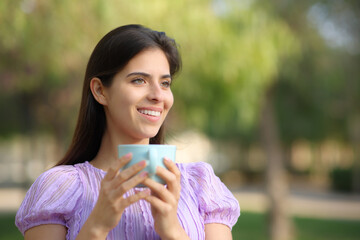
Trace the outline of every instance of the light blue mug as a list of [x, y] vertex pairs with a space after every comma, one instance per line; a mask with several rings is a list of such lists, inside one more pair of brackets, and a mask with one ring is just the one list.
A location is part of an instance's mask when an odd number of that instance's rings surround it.
[[[165, 184], [165, 181], [155, 174], [157, 165], [165, 168], [163, 161], [165, 157], [173, 161], [175, 161], [176, 150], [176, 146], [172, 145], [150, 144], [146, 145], [136, 144], [131, 144], [127, 145], [118, 145], [118, 156], [121, 157], [130, 152], [133, 154], [131, 161], [122, 168], [123, 170], [143, 160], [147, 160], [147, 165], [145, 169], [141, 171], [148, 171], [149, 177], [155, 181], [160, 183]], [[137, 187], [147, 187], [141, 184], [140, 183]]]

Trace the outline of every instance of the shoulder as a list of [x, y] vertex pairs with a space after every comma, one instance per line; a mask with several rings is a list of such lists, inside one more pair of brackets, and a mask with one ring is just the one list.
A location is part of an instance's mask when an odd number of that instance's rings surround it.
[[[222, 183], [220, 179], [214, 172], [213, 167], [209, 163], [203, 162], [196, 162], [192, 163], [182, 163], [177, 165], [181, 173], [183, 181], [187, 182], [190, 187], [197, 193], [212, 192], [213, 194], [217, 194], [219, 189], [223, 190], [227, 190], [226, 186]], [[201, 197], [201, 195], [198, 196]]]
[[74, 166], [70, 165], [60, 165], [62, 166], [57, 166], [50, 169], [41, 174], [35, 181], [29, 191], [34, 188], [42, 187], [37, 191], [43, 191], [47, 188], [52, 186], [55, 185], [58, 187], [64, 184], [70, 184], [70, 185], [78, 182], [79, 180], [79, 175], [77, 170]]
[[66, 225], [66, 221], [73, 212], [77, 208], [78, 202], [82, 195], [83, 190], [77, 169], [73, 166], [60, 166], [54, 167], [44, 172], [37, 178], [28, 191], [16, 215], [15, 223], [21, 232], [23, 233], [29, 228], [43, 224], [57, 224]]
[[202, 181], [211, 178], [217, 178], [212, 167], [209, 163], [203, 162], [195, 162], [191, 163], [178, 163], [177, 165], [182, 175], [190, 180], [198, 180]]
[[56, 166], [49, 169], [42, 173], [39, 177], [40, 179], [50, 175], [59, 177], [66, 176], [75, 176], [77, 173], [77, 169], [72, 165], [59, 165], [61, 166]]
[[35, 181], [30, 188], [27, 193], [25, 199], [27, 199], [31, 202], [26, 202], [28, 203], [33, 202], [34, 204], [42, 199], [51, 198], [55, 194], [61, 193], [63, 197], [64, 196], [71, 193], [75, 191], [79, 191], [81, 184], [78, 171], [74, 166], [70, 165], [60, 165], [62, 166], [57, 166], [50, 169], [41, 174]]
[[213, 172], [213, 168], [212, 167], [209, 163], [203, 162], [192, 162], [190, 163], [177, 163], [177, 165], [180, 170], [180, 171], [184, 171], [188, 173], [194, 173], [201, 172], [205, 171], [206, 173], [208, 171]]
[[193, 190], [196, 196], [200, 213], [204, 219], [204, 224], [215, 223], [219, 223], [227, 225], [231, 229], [236, 222], [240, 214], [240, 208], [237, 200], [226, 186], [215, 173], [211, 165], [204, 162], [197, 162], [193, 163], [177, 164], [185, 181], [187, 181], [189, 185]]

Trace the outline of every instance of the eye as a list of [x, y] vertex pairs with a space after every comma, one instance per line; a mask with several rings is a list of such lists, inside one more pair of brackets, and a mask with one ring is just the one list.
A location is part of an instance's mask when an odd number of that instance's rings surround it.
[[138, 78], [134, 79], [130, 82], [138, 85], [145, 83], [145, 80], [141, 78]]
[[160, 85], [165, 88], [170, 88], [171, 84], [171, 81], [169, 80], [165, 80], [161, 82]]

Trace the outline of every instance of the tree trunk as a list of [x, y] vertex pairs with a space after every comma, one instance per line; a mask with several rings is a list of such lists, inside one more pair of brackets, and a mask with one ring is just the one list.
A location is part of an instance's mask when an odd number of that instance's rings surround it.
[[272, 88], [268, 88], [264, 100], [260, 120], [260, 131], [262, 144], [267, 158], [266, 177], [266, 185], [269, 202], [269, 210], [268, 214], [269, 220], [269, 232], [271, 240], [290, 240], [294, 238], [293, 233], [293, 225], [288, 215], [288, 206], [287, 202], [288, 186], [284, 167], [283, 158], [277, 125], [273, 107], [273, 97]]
[[354, 150], [354, 154], [353, 173], [353, 182], [352, 187], [354, 192], [359, 193], [360, 193], [360, 114], [356, 115], [355, 113], [354, 116], [351, 116], [350, 119], [349, 129], [352, 146]]

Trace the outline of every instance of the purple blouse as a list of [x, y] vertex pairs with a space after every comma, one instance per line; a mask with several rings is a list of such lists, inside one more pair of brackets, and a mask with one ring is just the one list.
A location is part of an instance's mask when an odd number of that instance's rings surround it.
[[[41, 174], [28, 191], [16, 215], [16, 225], [23, 234], [27, 229], [43, 224], [60, 224], [66, 226], [67, 230], [66, 240], [74, 240], [96, 204], [100, 188], [100, 183], [106, 172], [92, 166], [89, 162], [72, 165], [64, 165], [55, 167]], [[181, 191], [177, 214], [179, 221], [191, 239], [205, 239], [204, 224], [213, 223], [225, 224], [231, 229], [236, 222], [240, 214], [239, 204], [232, 194], [214, 173], [211, 165], [203, 162], [176, 164], [181, 172]], [[129, 240], [138, 239], [160, 239], [154, 229], [154, 224], [149, 203], [141, 200], [126, 208], [117, 226], [109, 232], [107, 240], [125, 239]], [[138, 190], [134, 188], [124, 195], [128, 196]]]

